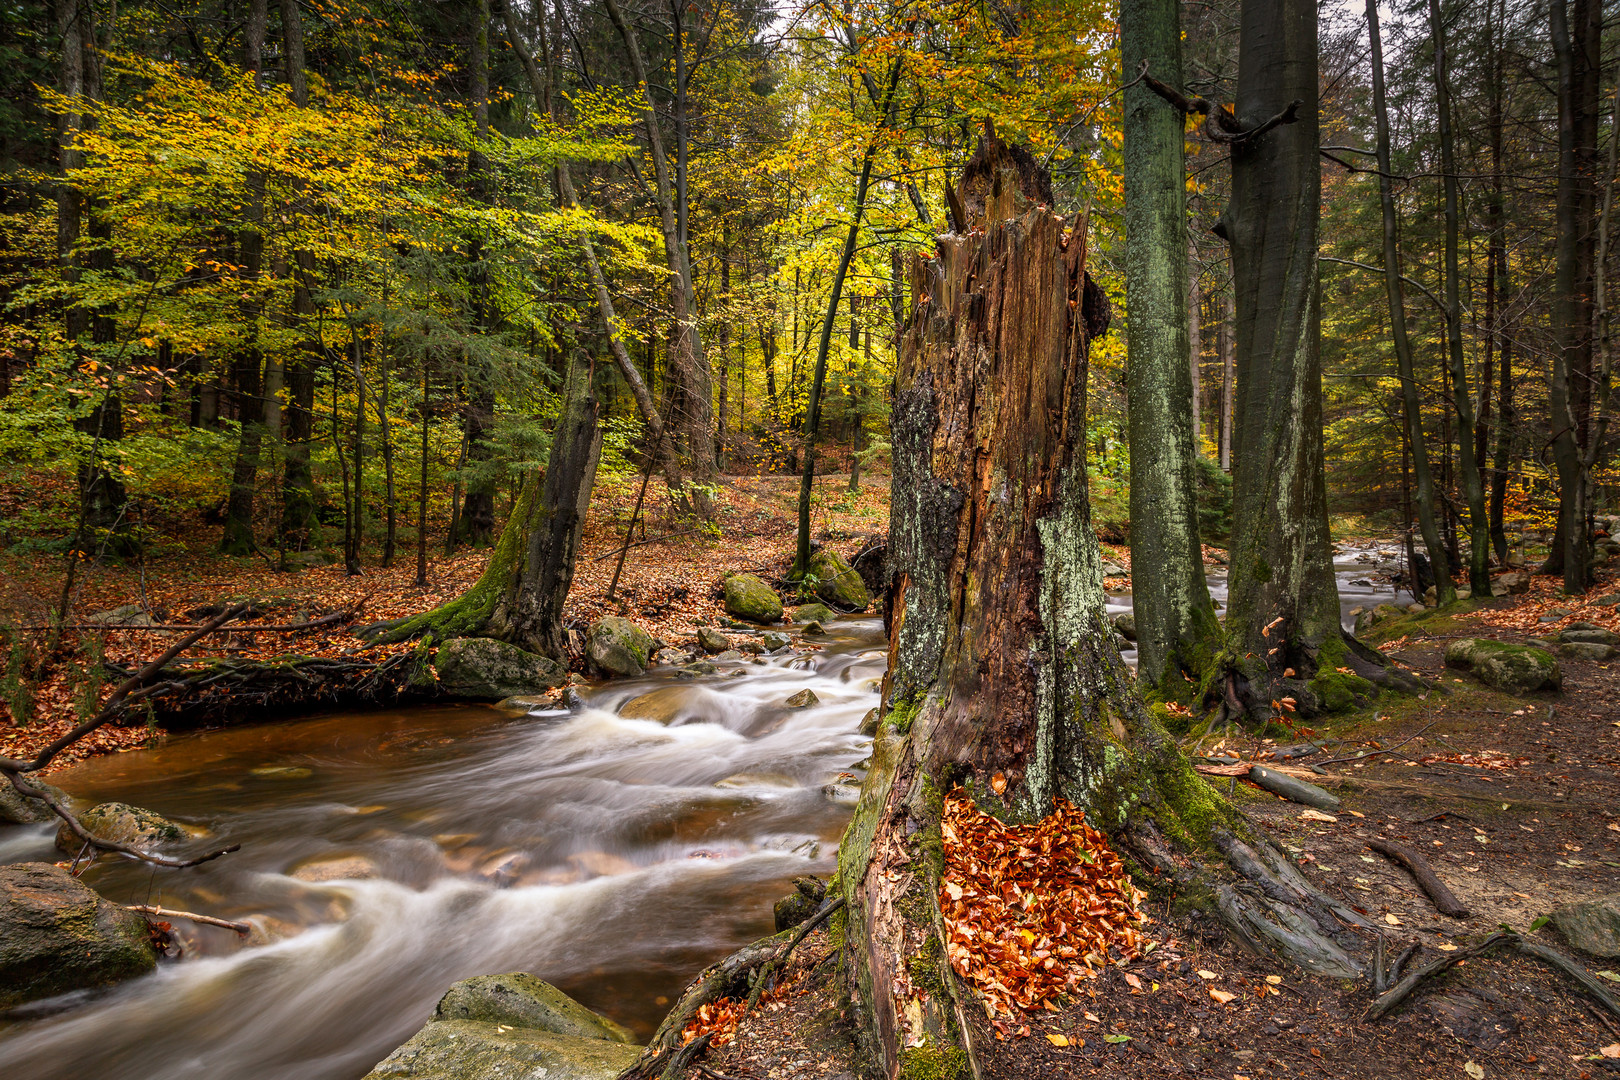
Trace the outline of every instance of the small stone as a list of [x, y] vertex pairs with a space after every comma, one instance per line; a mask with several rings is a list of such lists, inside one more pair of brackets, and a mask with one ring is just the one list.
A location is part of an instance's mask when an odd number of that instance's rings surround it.
[[713, 654], [723, 654], [731, 648], [729, 638], [719, 631], [708, 627], [698, 629], [697, 636], [698, 644], [704, 651]]
[[302, 766], [261, 766], [250, 769], [250, 775], [261, 778], [286, 780], [291, 779], [303, 779], [313, 776], [313, 769]]
[[520, 694], [530, 694], [564, 685], [568, 674], [566, 668], [551, 659], [491, 638], [454, 638], [439, 647], [433, 665], [438, 677], [439, 690], [450, 696], [489, 701], [497, 701]]
[[1105, 578], [1128, 576], [1128, 572], [1122, 567], [1112, 562], [1104, 562], [1102, 565], [1102, 573]]
[[1620, 635], [1606, 629], [1588, 624], [1578, 624], [1565, 629], [1559, 636], [1561, 641], [1568, 643], [1592, 643], [1615, 647], [1620, 647]]
[[820, 621], [812, 621], [803, 626], [802, 633], [806, 636], [824, 636], [827, 632]]
[[766, 651], [774, 651], [785, 647], [790, 643], [790, 639], [781, 633], [767, 632], [761, 635], [761, 643]]
[[880, 711], [874, 707], [864, 716], [859, 729], [861, 735], [871, 737], [877, 733], [880, 723]]
[[807, 688], [794, 694], [786, 700], [785, 705], [790, 708], [806, 708], [819, 704], [819, 697], [811, 690]]
[[433, 1021], [472, 1020], [583, 1038], [599, 1039], [628, 1044], [635, 1040], [627, 1029], [585, 1007], [550, 984], [526, 972], [511, 972], [505, 974], [480, 976], [454, 983], [437, 1003], [432, 1017]]
[[1607, 958], [1620, 957], [1620, 894], [1612, 894], [1587, 901], [1564, 905], [1554, 910], [1549, 917], [1551, 924], [1561, 932], [1571, 946], [1594, 956]]
[[1613, 658], [1618, 652], [1613, 646], [1599, 642], [1579, 641], [1565, 641], [1558, 646], [1559, 655], [1572, 659], [1594, 662], [1602, 662]]
[[807, 574], [816, 580], [815, 590], [818, 598], [835, 608], [847, 611], [864, 611], [871, 605], [871, 596], [861, 576], [832, 549], [823, 547], [813, 555], [807, 568]]
[[652, 664], [666, 666], [679, 666], [691, 663], [694, 659], [694, 653], [671, 647], [667, 647], [658, 650], [652, 657]]
[[819, 622], [824, 624], [831, 621], [835, 616], [835, 612], [825, 605], [820, 603], [808, 603], [792, 609], [792, 620], [796, 623], [801, 623]]

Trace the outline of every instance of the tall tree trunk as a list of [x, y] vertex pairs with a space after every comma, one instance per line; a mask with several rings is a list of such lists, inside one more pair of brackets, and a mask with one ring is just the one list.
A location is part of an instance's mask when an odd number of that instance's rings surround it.
[[[899, 347], [892, 418], [894, 469], [890, 535], [890, 661], [884, 687], [885, 709], [862, 798], [839, 849], [838, 880], [849, 912], [845, 938], [858, 1025], [878, 1075], [982, 1075], [973, 1034], [981, 1006], [959, 980], [942, 936], [941, 857], [957, 840], [940, 826], [942, 798], [953, 793], [1008, 821], [1028, 821], [1049, 813], [1058, 798], [1074, 804], [1141, 868], [1217, 909], [1247, 943], [1284, 950], [1310, 970], [1347, 978], [1360, 973], [1334, 916], [1359, 925], [1358, 916], [1322, 897], [1208, 787], [1142, 704], [1106, 627], [1099, 552], [1089, 517], [1084, 459], [1087, 353], [1109, 320], [1103, 291], [1085, 277], [1084, 231], [1045, 208], [1019, 210], [1010, 194], [966, 218], [972, 232], [938, 237], [936, 259], [911, 264], [914, 309]], [[1260, 878], [1275, 915], [1232, 886], [1216, 848]], [[1000, 177], [1003, 190], [1019, 186], [1018, 174]]]
[[[1237, 308], [1237, 375], [1234, 504], [1229, 603], [1225, 626], [1232, 652], [1242, 660], [1245, 677], [1261, 686], [1247, 704], [1292, 695], [1305, 712], [1338, 695], [1328, 685], [1345, 654], [1327, 518], [1323, 455], [1317, 259], [1320, 198], [1317, 15], [1314, 0], [1247, 0], [1242, 8], [1235, 118], [1246, 132], [1292, 111], [1296, 118], [1236, 142], [1232, 149], [1232, 196], [1222, 227], [1232, 251]], [[1306, 682], [1322, 676], [1315, 690]]]
[[[493, 452], [489, 440], [493, 432], [496, 406], [493, 374], [482, 361], [466, 364], [467, 395], [463, 416], [469, 465], [473, 471], [464, 481], [464, 493], [455, 541], [483, 546], [493, 542], [495, 526], [495, 479], [487, 465]], [[489, 137], [489, 70], [490, 0], [481, 0], [471, 9], [475, 24], [471, 27], [469, 64], [471, 83], [469, 95], [478, 139]], [[496, 322], [482, 237], [475, 233], [468, 238], [468, 280], [471, 297], [471, 323], [478, 336], [493, 336]], [[477, 147], [468, 152], [467, 168], [475, 199], [487, 200], [487, 161]]]
[[1461, 276], [1459, 261], [1459, 239], [1461, 227], [1460, 197], [1452, 125], [1452, 105], [1444, 23], [1440, 14], [1439, 0], [1428, 0], [1431, 37], [1435, 48], [1433, 73], [1437, 95], [1436, 107], [1443, 179], [1445, 236], [1444, 279], [1448, 354], [1452, 397], [1458, 425], [1459, 478], [1469, 513], [1469, 576], [1472, 595], [1483, 598], [1492, 595], [1488, 565], [1490, 544], [1483, 485], [1475, 450], [1475, 411], [1462, 338]]
[[806, 417], [803, 460], [798, 505], [798, 527], [795, 559], [791, 573], [795, 578], [802, 577], [808, 569], [811, 557], [810, 512], [814, 483], [817, 441], [821, 416], [821, 402], [834, 327], [845, 281], [857, 246], [880, 142], [891, 122], [904, 55], [891, 62], [881, 101], [874, 100], [877, 116], [863, 153], [854, 191], [853, 212], [830, 288], [827, 308], [821, 325]]
[[[254, 535], [254, 507], [264, 430], [263, 419], [267, 411], [262, 375], [264, 358], [258, 344], [258, 321], [262, 312], [257, 301], [242, 305], [241, 317], [245, 341], [235, 358], [235, 402], [239, 427], [237, 447], [220, 547], [222, 554], [245, 557], [256, 550]], [[263, 268], [263, 222], [265, 181], [262, 173], [249, 174], [250, 201], [246, 208], [248, 223], [238, 234], [238, 249], [245, 281], [257, 283]], [[256, 88], [263, 91], [262, 54], [267, 31], [267, 0], [251, 0], [244, 36], [244, 69], [253, 76]]]
[[1511, 452], [1511, 435], [1514, 418], [1512, 399], [1512, 337], [1505, 329], [1510, 280], [1506, 241], [1503, 155], [1504, 137], [1505, 50], [1502, 37], [1506, 16], [1506, 0], [1491, 3], [1495, 28], [1491, 38], [1491, 72], [1488, 85], [1488, 124], [1491, 152], [1491, 193], [1488, 201], [1492, 287], [1495, 304], [1488, 331], [1491, 341], [1496, 347], [1498, 388], [1494, 424], [1495, 432], [1490, 491], [1490, 533], [1499, 563], [1506, 564], [1509, 556], [1504, 521]]
[[[1196, 426], [1190, 340], [1190, 247], [1186, 227], [1183, 114], [1142, 81], [1125, 90], [1123, 163], [1125, 186], [1128, 417], [1130, 453], [1130, 535], [1140, 678], [1157, 692], [1175, 698], [1197, 689], [1220, 648], [1221, 633], [1205, 581], [1197, 519]], [[1179, 0], [1122, 0], [1120, 19], [1122, 64], [1133, 72], [1145, 63], [1162, 82], [1181, 83]]]
[[1188, 365], [1190, 380], [1190, 402], [1193, 451], [1195, 458], [1201, 454], [1202, 426], [1202, 379], [1201, 364], [1203, 348], [1203, 295], [1200, 282], [1200, 268], [1195, 247], [1189, 242], [1187, 249], [1189, 294], [1187, 303], [1188, 347]]
[[[282, 366], [287, 398], [284, 422], [281, 426], [284, 465], [280, 530], [284, 569], [286, 552], [303, 550], [320, 542], [309, 450], [313, 434], [315, 365], [322, 353], [314, 328], [315, 309], [312, 295], [315, 261], [312, 251], [295, 251], [292, 259], [293, 288], [291, 323], [305, 338], [299, 349], [287, 355]], [[297, 0], [279, 0], [283, 27], [283, 61], [291, 99], [299, 109], [309, 106], [301, 11]]]
[[720, 258], [720, 284], [718, 342], [719, 361], [718, 365], [719, 387], [716, 420], [716, 468], [723, 471], [726, 466], [730, 368], [730, 324], [731, 318], [730, 273], [731, 258], [729, 225], [723, 225]]
[[1230, 473], [1231, 467], [1232, 430], [1234, 417], [1235, 316], [1235, 287], [1229, 279], [1224, 295], [1224, 314], [1219, 337], [1222, 369], [1220, 431], [1220, 467]]
[[[684, 172], [684, 112], [678, 120], [678, 161], [683, 171], [678, 186], [670, 177], [669, 162], [652, 97], [652, 87], [636, 32], [625, 19], [616, 0], [606, 0], [606, 8], [626, 47], [641, 95], [642, 126], [646, 132], [654, 170], [656, 195], [667, 265], [671, 273], [670, 292], [672, 323], [668, 362], [681, 394], [680, 408], [669, 413], [670, 422], [685, 436], [694, 486], [689, 490], [690, 507], [706, 520], [715, 514], [711, 487], [716, 477], [713, 432], [711, 377], [696, 317], [695, 292], [684, 226], [686, 212]], [[682, 40], [684, 6], [674, 3], [675, 17], [676, 105], [684, 111], [687, 76], [685, 50]]]
[[1591, 585], [1591, 548], [1588, 527], [1590, 473], [1585, 458], [1592, 361], [1593, 198], [1601, 73], [1601, 5], [1599, 0], [1549, 0], [1549, 19], [1557, 76], [1559, 166], [1556, 193], [1555, 276], [1551, 328], [1556, 345], [1550, 390], [1553, 456], [1559, 480], [1559, 510], [1554, 546], [1544, 570], [1562, 575], [1566, 593], [1583, 594]]
[[[1397, 212], [1393, 193], [1388, 116], [1377, 0], [1367, 0], [1366, 8], [1371, 52], [1372, 84], [1378, 178], [1382, 210], [1384, 270], [1392, 339], [1397, 358], [1407, 442], [1410, 448], [1419, 528], [1434, 573], [1439, 601], [1445, 603], [1455, 599], [1450, 566], [1434, 514], [1435, 498], [1427, 443], [1423, 432], [1420, 396], [1415, 376], [1413, 350], [1408, 334]], [[1421, 589], [1414, 587], [1414, 594], [1421, 594]]]

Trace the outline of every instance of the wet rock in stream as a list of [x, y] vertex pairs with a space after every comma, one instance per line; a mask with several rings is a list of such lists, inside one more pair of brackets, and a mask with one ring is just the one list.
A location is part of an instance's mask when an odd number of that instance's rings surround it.
[[105, 985], [154, 970], [157, 962], [144, 917], [102, 897], [64, 869], [47, 863], [23, 863], [0, 867], [0, 1009], [76, 990]]
[[[187, 840], [188, 834], [182, 827], [149, 810], [116, 801], [97, 805], [78, 815], [79, 821], [94, 837], [111, 842], [140, 847], [155, 847]], [[59, 850], [76, 854], [84, 848], [85, 843], [64, 824], [57, 831], [55, 843]]]
[[636, 1040], [628, 1029], [580, 1004], [550, 984], [526, 972], [509, 973], [474, 977], [454, 984], [439, 1001], [432, 1016], [433, 1021], [470, 1020], [546, 1031], [556, 1034], [631, 1044]]
[[434, 661], [441, 691], [455, 697], [494, 701], [562, 686], [567, 680], [567, 670], [551, 659], [490, 638], [456, 638], [441, 646]]

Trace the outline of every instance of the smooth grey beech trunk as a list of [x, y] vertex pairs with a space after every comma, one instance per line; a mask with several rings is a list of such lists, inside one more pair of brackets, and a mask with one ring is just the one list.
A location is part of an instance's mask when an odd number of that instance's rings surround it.
[[[1317, 15], [1314, 0], [1246, 0], [1242, 7], [1235, 117], [1249, 131], [1300, 101], [1295, 122], [1284, 123], [1232, 146], [1232, 197], [1222, 225], [1232, 253], [1236, 299], [1237, 390], [1235, 407], [1234, 504], [1227, 639], [1263, 703], [1290, 668], [1307, 679], [1343, 648], [1325, 497], [1319, 340], [1318, 229], [1320, 195]], [[1302, 684], [1287, 689], [1310, 692]]]
[[[1126, 241], [1127, 373], [1132, 581], [1141, 680], [1165, 694], [1178, 698], [1198, 687], [1220, 646], [1220, 630], [1204, 577], [1197, 517], [1195, 394], [1190, 365], [1189, 250], [1186, 221], [1183, 113], [1141, 81], [1125, 90], [1123, 148]], [[1122, 65], [1132, 73], [1145, 61], [1155, 78], [1179, 86], [1181, 79], [1179, 0], [1122, 0], [1120, 12]]]

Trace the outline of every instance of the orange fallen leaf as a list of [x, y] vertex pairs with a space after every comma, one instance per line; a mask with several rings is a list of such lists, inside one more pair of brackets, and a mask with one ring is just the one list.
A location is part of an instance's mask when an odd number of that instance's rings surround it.
[[1222, 1004], [1228, 1003], [1235, 999], [1236, 994], [1211, 988], [1209, 991], [1209, 996], [1216, 1001]]

